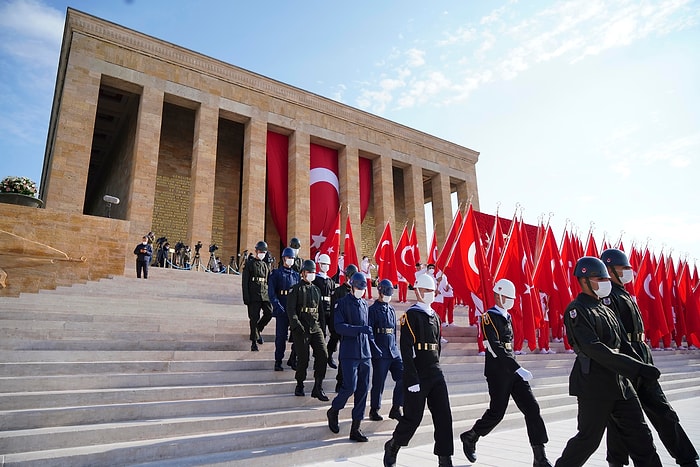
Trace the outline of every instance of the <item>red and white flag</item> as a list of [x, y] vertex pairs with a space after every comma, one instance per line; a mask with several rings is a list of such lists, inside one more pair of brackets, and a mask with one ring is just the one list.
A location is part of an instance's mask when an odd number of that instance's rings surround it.
[[564, 270], [557, 246], [551, 228], [547, 226], [544, 236], [544, 240], [541, 252], [533, 274], [533, 283], [535, 287], [549, 296], [549, 310], [550, 326], [554, 329], [560, 325], [559, 319], [563, 314], [566, 308], [572, 300], [572, 295], [569, 286], [568, 278]]
[[592, 256], [597, 258], [601, 257], [600, 256], [591, 228], [589, 231], [585, 251], [585, 256]]
[[653, 347], [658, 347], [659, 341], [663, 336], [669, 332], [666, 322], [659, 292], [659, 288], [655, 276], [655, 269], [651, 258], [651, 254], [647, 248], [643, 257], [635, 282], [635, 293], [637, 302], [645, 324], [645, 332], [647, 336], [651, 341]]
[[428, 264], [435, 264], [437, 260], [438, 255], [438, 251], [436, 235], [434, 228], [433, 230], [432, 239], [428, 253], [428, 257], [426, 260]]
[[[416, 231], [415, 230], [415, 222], [412, 226], [411, 231], [409, 237], [409, 242], [413, 247], [413, 251], [414, 261], [418, 264], [421, 260], [420, 250], [419, 248]], [[413, 283], [412, 281], [408, 283]]]
[[310, 193], [311, 205], [309, 217], [311, 238], [310, 251], [311, 257], [315, 258], [316, 254], [328, 237], [333, 235], [335, 228], [335, 220], [339, 207], [338, 155], [337, 150], [311, 143], [310, 148]]
[[340, 209], [337, 213], [334, 224], [335, 230], [333, 234], [329, 235], [321, 246], [316, 256], [317, 268], [318, 266], [318, 256], [321, 254], [327, 254], [330, 258], [329, 275], [333, 276], [338, 269], [338, 262], [340, 246]]
[[359, 262], [356, 248], [352, 231], [350, 218], [348, 214], [346, 222], [344, 241], [344, 267], [347, 268], [351, 264], [355, 265], [359, 270]]
[[462, 225], [462, 217], [461, 213], [458, 209], [453, 218], [452, 224], [447, 235], [445, 242], [434, 264], [435, 264], [436, 272], [442, 270], [446, 263], [451, 251], [459, 230]]
[[394, 254], [394, 249], [391, 228], [389, 222], [387, 222], [381, 238], [376, 248], [373, 256], [378, 268], [378, 276], [379, 280], [386, 279], [390, 280], [392, 284], [396, 285], [398, 281], [396, 262]]
[[395, 259], [398, 273], [402, 275], [407, 280], [409, 284], [415, 284], [415, 265], [416, 261], [414, 257], [413, 246], [410, 241], [406, 226], [405, 225], [395, 251]]

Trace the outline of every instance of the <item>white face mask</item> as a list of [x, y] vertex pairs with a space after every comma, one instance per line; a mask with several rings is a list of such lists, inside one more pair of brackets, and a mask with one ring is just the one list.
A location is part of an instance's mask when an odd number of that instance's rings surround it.
[[624, 269], [620, 278], [620, 281], [624, 284], [631, 283], [634, 277], [634, 271], [631, 269]]
[[147, 241], [143, 241], [142, 244], [143, 245], [147, 245]]
[[258, 252], [257, 257], [259, 260], [263, 260], [265, 258], [266, 254], [267, 253], [259, 253]]
[[510, 310], [514, 305], [514, 300], [513, 298], [503, 297], [503, 301], [502, 306], [506, 311]]
[[428, 269], [427, 271], [430, 276], [434, 276], [434, 269]]
[[354, 296], [359, 299], [363, 297], [364, 295], [364, 290], [359, 289], [355, 289], [353, 292]]
[[381, 298], [381, 300], [385, 303], [389, 303], [391, 301], [392, 297], [393, 296], [384, 296], [384, 294]]
[[426, 304], [427, 305], [429, 305], [433, 303], [435, 299], [435, 292], [424, 292], [422, 296], [422, 302]]
[[320, 271], [324, 273], [327, 273], [329, 269], [329, 265], [325, 264], [321, 264], [320, 267]]
[[307, 273], [306, 275], [306, 279], [309, 283], [313, 282], [316, 276], [316, 274], [314, 273]]
[[285, 266], [290, 267], [294, 264], [294, 259], [292, 258], [285, 258], [284, 262]]
[[612, 285], [610, 281], [608, 280], [609, 281], [598, 282], [598, 289], [594, 291], [598, 298], [602, 298], [607, 297], [610, 293], [612, 289]]

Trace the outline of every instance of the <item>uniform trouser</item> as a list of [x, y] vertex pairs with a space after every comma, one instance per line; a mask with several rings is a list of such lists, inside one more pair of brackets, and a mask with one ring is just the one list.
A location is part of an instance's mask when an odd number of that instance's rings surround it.
[[539, 330], [538, 341], [538, 347], [542, 350], [549, 350], [549, 335], [550, 331], [549, 322], [550, 321], [542, 320], [540, 324]]
[[283, 360], [289, 333], [289, 316], [285, 313], [275, 317], [276, 321], [276, 325], [275, 329], [276, 333], [275, 338], [275, 361], [279, 361]]
[[569, 440], [561, 456], [556, 462], [555, 467], [581, 467], [597, 449], [607, 425], [610, 421], [616, 425], [629, 451], [635, 466], [640, 467], [658, 467], [662, 465], [654, 445], [652, 435], [644, 419], [639, 401], [636, 397], [626, 400], [585, 399], [578, 397], [578, 433]]
[[444, 297], [444, 307], [445, 311], [444, 311], [447, 323], [452, 324], [454, 321], [454, 317], [455, 297]]
[[392, 397], [392, 405], [399, 406], [403, 406], [403, 386], [402, 382], [403, 366], [401, 357], [397, 357], [392, 359], [384, 358], [372, 359], [372, 375], [371, 398], [370, 408], [377, 410], [381, 409], [381, 399], [384, 389], [387, 375], [390, 371], [393, 380], [395, 384]]
[[440, 456], [450, 456], [454, 454], [454, 448], [452, 424], [452, 418], [447, 387], [444, 376], [440, 373], [430, 378], [420, 378], [420, 392], [411, 392], [404, 388], [404, 412], [395, 429], [392, 436], [395, 442], [400, 446], [407, 446], [422, 421], [426, 403], [431, 413], [434, 427], [434, 454]]
[[327, 363], [327, 352], [324, 338], [320, 327], [317, 326], [308, 331], [301, 328], [296, 328], [292, 333], [295, 348], [297, 355], [297, 367], [295, 375], [297, 382], [303, 383], [307, 375], [307, 370], [310, 358], [309, 347], [313, 350], [314, 364], [314, 378], [316, 381], [325, 379]]
[[354, 395], [354, 403], [352, 411], [352, 420], [362, 420], [364, 415], [369, 386], [371, 364], [369, 359], [343, 359], [340, 359], [340, 368], [342, 368], [344, 376], [340, 390], [331, 403], [331, 407], [336, 410], [340, 410], [344, 408], [351, 395]]
[[494, 376], [487, 376], [487, 380], [490, 399], [490, 405], [480, 419], [476, 421], [472, 429], [480, 436], [486, 436], [503, 420], [511, 395], [519, 410], [524, 414], [529, 441], [531, 445], [542, 445], [547, 442], [548, 438], [544, 422], [540, 414], [540, 409], [529, 384], [518, 375], [514, 373], [513, 375], [506, 374]]
[[407, 300], [408, 284], [407, 282], [399, 281], [398, 284], [398, 299], [399, 303], [408, 301]]
[[[641, 406], [649, 421], [653, 425], [665, 447], [678, 464], [690, 463], [698, 458], [698, 454], [680, 424], [678, 416], [669, 403], [658, 381], [641, 379], [635, 386]], [[613, 462], [624, 465], [628, 464], [628, 452], [616, 424], [609, 422], [607, 426], [607, 460]]]
[[141, 278], [141, 273], [143, 270], [143, 277], [147, 279], [148, 275], [149, 262], [145, 260], [137, 260], [136, 263], [136, 272], [137, 278]]
[[270, 321], [272, 317], [272, 306], [270, 302], [258, 301], [252, 301], [247, 304], [250, 332], [250, 340], [254, 342], [257, 341], [261, 333], [265, 327]]

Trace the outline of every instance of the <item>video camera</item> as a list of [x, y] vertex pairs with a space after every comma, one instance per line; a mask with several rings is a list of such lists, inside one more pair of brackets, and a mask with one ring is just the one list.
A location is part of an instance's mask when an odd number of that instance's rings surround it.
[[199, 252], [203, 245], [202, 245], [201, 241], [198, 241], [195, 245], [195, 249], [197, 257], [200, 253]]
[[167, 237], [163, 236], [164, 237], [159, 237], [156, 241], [157, 245], [162, 246], [163, 244], [168, 242], [168, 241]]
[[209, 247], [209, 251], [210, 253], [214, 253], [215, 251], [219, 249], [217, 245], [215, 244], [211, 244]]

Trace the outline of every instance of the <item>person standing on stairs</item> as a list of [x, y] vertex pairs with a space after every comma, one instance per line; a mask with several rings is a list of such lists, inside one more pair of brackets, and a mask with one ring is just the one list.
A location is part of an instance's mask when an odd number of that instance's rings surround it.
[[327, 351], [324, 336], [320, 326], [322, 310], [322, 297], [321, 292], [317, 286], [313, 284], [316, 274], [316, 266], [313, 260], [304, 260], [301, 269], [301, 280], [293, 286], [287, 298], [286, 309], [297, 355], [296, 381], [295, 396], [304, 396], [304, 383], [310, 358], [309, 346], [313, 349], [314, 365], [314, 385], [311, 396], [323, 401], [329, 400], [322, 387], [326, 372], [327, 360]]
[[276, 268], [270, 275], [268, 283], [268, 293], [273, 309], [272, 315], [276, 320], [275, 355], [275, 360], [274, 371], [283, 371], [282, 363], [289, 334], [289, 318], [286, 309], [286, 302], [288, 294], [292, 287], [299, 282], [300, 278], [299, 273], [292, 268], [294, 264], [295, 254], [291, 247], [287, 247], [282, 252], [282, 267]]
[[534, 456], [533, 467], [553, 467], [546, 456], [544, 446], [549, 441], [545, 425], [540, 413], [540, 408], [533, 394], [529, 382], [532, 378], [532, 373], [521, 366], [516, 360], [513, 350], [513, 331], [511, 317], [507, 310], [512, 308], [516, 295], [515, 286], [510, 280], [503, 278], [496, 282], [493, 289], [496, 305], [485, 312], [481, 317], [482, 332], [486, 351], [484, 372], [487, 382], [490, 399], [489, 407], [471, 429], [460, 435], [465, 455], [470, 462], [477, 462], [476, 445], [479, 438], [488, 434], [501, 422], [506, 412], [511, 396], [525, 418], [528, 437]]
[[270, 272], [269, 265], [265, 260], [268, 250], [267, 244], [263, 241], [259, 241], [255, 246], [255, 254], [247, 257], [244, 268], [242, 272], [242, 292], [244, 304], [247, 305], [250, 330], [251, 351], [258, 351], [258, 344], [263, 344], [264, 341], [261, 335], [262, 331], [272, 318], [272, 305], [270, 302], [268, 294], [268, 280]]
[[150, 263], [153, 253], [152, 246], [149, 244], [147, 235], [142, 237], [142, 242], [136, 246], [134, 250], [134, 254], [137, 255], [136, 262], [136, 270], [137, 278], [141, 278], [141, 273], [143, 270], [143, 278], [146, 279], [148, 278], [148, 271]]

